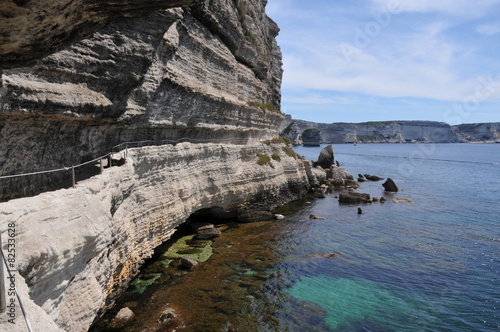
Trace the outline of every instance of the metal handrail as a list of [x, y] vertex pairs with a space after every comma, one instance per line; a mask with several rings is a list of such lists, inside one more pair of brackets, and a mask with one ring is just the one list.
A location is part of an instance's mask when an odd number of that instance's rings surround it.
[[[18, 291], [16, 286], [15, 285], [14, 290], [20, 307], [26, 324], [27, 328], [29, 332], [33, 332], [32, 328], [25, 309]], [[1, 246], [1, 239], [0, 242], [0, 251], [2, 258], [2, 262], [0, 262], [0, 264], [4, 264], [6, 268], [7, 274], [8, 272], [9, 278], [15, 279], [15, 277], [11, 274], [12, 270], [9, 269], [9, 264], [8, 266], [7, 260], [4, 254], [3, 249]], [[2, 278], [1, 282], [3, 283], [4, 281], [4, 277], [2, 274]], [[5, 293], [1, 295], [5, 297]]]
[[[104, 155], [83, 163], [76, 165], [49, 170], [39, 171], [27, 173], [0, 176], [0, 179], [5, 179], [35, 175], [51, 173], [70, 170], [74, 171], [74, 169], [106, 158], [115, 153], [119, 153], [129, 148], [136, 147], [140, 147], [157, 145], [172, 144], [182, 143], [186, 142], [191, 143], [213, 143], [230, 142], [234, 144], [239, 142], [240, 143], [246, 143], [248, 139], [209, 139], [211, 140], [196, 139], [184, 137], [176, 140], [148, 140], [127, 142], [121, 143], [112, 147], [110, 152]], [[116, 152], [114, 152], [114, 148], [118, 148]]]

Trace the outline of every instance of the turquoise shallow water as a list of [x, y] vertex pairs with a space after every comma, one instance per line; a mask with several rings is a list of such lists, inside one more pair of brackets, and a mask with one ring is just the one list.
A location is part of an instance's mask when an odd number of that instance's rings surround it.
[[[329, 220], [317, 223], [303, 235], [304, 239], [311, 238], [311, 242], [302, 247], [318, 250], [323, 247], [338, 252], [342, 258], [326, 266], [311, 266], [288, 290], [294, 297], [318, 304], [328, 312], [326, 320], [333, 330], [362, 331], [500, 331], [500, 204], [498, 199], [500, 187], [500, 145], [448, 144], [400, 145], [363, 144], [359, 145], [334, 145], [336, 157], [351, 174], [366, 173], [393, 178], [402, 190], [393, 196], [411, 201], [403, 204], [380, 204], [363, 207], [364, 214], [356, 217], [354, 207], [337, 205], [330, 202], [316, 202], [311, 209]], [[380, 182], [363, 183], [359, 192], [366, 192], [379, 197], [384, 195]], [[314, 159], [320, 149], [299, 147], [295, 151], [309, 159]]]
[[[362, 206], [363, 214], [357, 215], [357, 206], [339, 205], [334, 193], [323, 199], [307, 199], [291, 204], [280, 211], [287, 216], [283, 221], [222, 225], [222, 235], [213, 241], [185, 241], [190, 249], [170, 241], [158, 253], [155, 260], [147, 263], [142, 273], [108, 316], [96, 325], [92, 331], [117, 331], [106, 328], [107, 321], [123, 306], [129, 306], [138, 316], [134, 324], [119, 330], [124, 332], [165, 331], [302, 331], [500, 331], [500, 144], [360, 144], [354, 145], [334, 145], [336, 159], [353, 175], [366, 173], [393, 178], [401, 190], [395, 194], [384, 193], [381, 182], [364, 182], [358, 191], [388, 198], [388, 202]], [[196, 270], [188, 272], [179, 268], [175, 256], [186, 254], [205, 256]], [[161, 312], [167, 306], [176, 310], [176, 319], [166, 325], [158, 323]], [[296, 147], [296, 152], [315, 161], [321, 148]], [[325, 220], [310, 220], [310, 214], [316, 214]]]

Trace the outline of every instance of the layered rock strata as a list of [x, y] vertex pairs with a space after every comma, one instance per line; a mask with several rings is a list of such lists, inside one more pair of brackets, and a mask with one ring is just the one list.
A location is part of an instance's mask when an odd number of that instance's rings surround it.
[[[315, 128], [308, 128], [303, 131], [301, 135], [302, 139], [302, 144], [305, 146], [319, 146], [321, 142], [321, 132], [319, 129]], [[297, 140], [293, 140], [291, 141], [295, 141]]]
[[304, 131], [312, 128], [320, 130], [320, 141], [323, 143], [414, 143], [422, 142], [427, 143], [443, 143], [458, 142], [457, 135], [450, 125], [445, 123], [429, 121], [396, 121], [376, 122], [354, 123], [320, 123], [298, 120], [292, 120], [288, 119], [285, 121], [291, 121]]
[[500, 143], [500, 123], [484, 123], [464, 124], [453, 126], [454, 129], [457, 133], [461, 142], [477, 142], [496, 143]]
[[[294, 120], [288, 115], [281, 125], [281, 135], [290, 138], [294, 144], [300, 144], [303, 134], [299, 133], [313, 128], [320, 130], [320, 143], [367, 143], [463, 143], [472, 142], [477, 143], [482, 142], [489, 143], [500, 142], [500, 123], [484, 123], [456, 125], [452, 126], [446, 123], [430, 121], [390, 121], [354, 123], [318, 123], [300, 120]], [[290, 128], [298, 128], [291, 131]]]
[[[5, 238], [7, 225], [14, 222], [16, 231], [17, 267], [27, 286], [20, 287], [22, 299], [30, 299], [48, 314], [33, 324], [36, 331], [55, 331], [54, 326], [66, 331], [86, 331], [94, 319], [115, 301], [145, 260], [152, 255], [154, 248], [170, 237], [177, 227], [196, 211], [213, 208], [228, 214], [244, 213], [254, 206], [271, 208], [302, 196], [310, 187], [304, 163], [284, 153], [281, 145], [254, 145], [248, 146], [182, 143], [176, 146], [147, 147], [130, 150], [126, 165], [107, 169], [104, 173], [77, 184], [77, 188], [44, 193], [35, 197], [19, 199], [0, 204], [0, 230]], [[269, 155], [278, 154], [282, 160], [271, 165], [259, 166], [257, 153]], [[0, 327], [24, 331], [20, 315], [15, 326], [4, 321]]]
[[[253, 143], [277, 136], [277, 127], [284, 117], [280, 112], [281, 54], [275, 38], [279, 30], [276, 24], [265, 15], [265, 0], [222, 1], [202, 1], [198, 6], [158, 11], [144, 18], [134, 18], [114, 23], [66, 49], [44, 58], [31, 67], [4, 70], [0, 92], [0, 176], [68, 167], [87, 161], [109, 152], [114, 145], [129, 141], [189, 140], [193, 142], [223, 142], [241, 144]], [[2, 199], [37, 193], [48, 188], [46, 183], [60, 181], [68, 174], [58, 173], [42, 177], [17, 179], [2, 182]]]
[[113, 20], [130, 17], [140, 17], [162, 8], [169, 8], [183, 6], [190, 6], [202, 1], [199, 0], [61, 0], [2, 0], [0, 11], [2, 18], [0, 25], [0, 68], [18, 67], [52, 53], [79, 40], [89, 36], [95, 31], [103, 27]]

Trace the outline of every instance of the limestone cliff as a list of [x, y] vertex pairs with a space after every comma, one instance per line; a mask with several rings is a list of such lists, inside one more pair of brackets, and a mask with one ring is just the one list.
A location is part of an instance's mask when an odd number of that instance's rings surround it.
[[457, 132], [460, 142], [475, 142], [500, 143], [500, 123], [485, 123], [463, 124], [452, 127]]
[[190, 6], [202, 1], [199, 0], [66, 0], [2, 0], [0, 11], [1, 18], [0, 23], [0, 69], [25, 65], [31, 61], [36, 60], [76, 41], [89, 36], [95, 31], [112, 21], [120, 18], [144, 16], [161, 8], [167, 8], [183, 6]]
[[[284, 117], [280, 112], [281, 54], [275, 39], [279, 29], [265, 14], [265, 0], [203, 1], [190, 8], [162, 10], [142, 18], [134, 18], [113, 23], [84, 40], [40, 60], [31, 67], [4, 70], [0, 92], [0, 175], [8, 175], [56, 168], [78, 164], [108, 152], [116, 144], [127, 141], [177, 139], [186, 137], [198, 141], [215, 141], [245, 144], [276, 136], [277, 126]], [[45, 189], [45, 182], [61, 181], [60, 174], [27, 179], [20, 179], [2, 184], [0, 194], [15, 197], [12, 193], [33, 194]], [[273, 110], [259, 105], [275, 105]]]
[[[76, 188], [47, 191], [68, 178], [68, 171], [1, 180], [0, 227], [6, 250], [6, 230], [12, 224], [16, 231], [16, 262], [18, 287], [35, 331], [85, 331], [96, 317], [110, 306], [156, 247], [171, 236], [172, 232], [194, 212], [213, 208], [231, 217], [252, 208], [268, 209], [299, 197], [325, 174], [294, 158], [289, 148], [278, 144], [260, 144], [261, 139], [276, 138], [283, 116], [280, 111], [281, 53], [275, 39], [279, 28], [265, 13], [266, 0], [121, 0], [111, 1], [55, 0], [5, 0], [0, 11], [5, 20], [0, 23], [0, 68], [3, 72], [0, 93], [0, 176], [53, 169], [80, 164], [111, 151], [113, 146], [122, 142], [150, 140], [144, 144], [157, 144], [162, 140], [188, 140], [199, 144], [184, 143], [129, 149], [125, 165], [105, 169], [102, 175], [87, 174], [87, 180], [77, 182]], [[15, 325], [7, 323], [8, 316], [0, 316], [0, 330], [25, 331], [19, 306]], [[261, 155], [281, 157], [261, 166], [258, 162]]]
[[[151, 256], [155, 247], [168, 239], [178, 225], [184, 222], [192, 213], [204, 209], [216, 208], [230, 215], [241, 213], [255, 204], [269, 208], [300, 197], [309, 187], [305, 163], [286, 154], [281, 144], [239, 146], [235, 145], [182, 143], [175, 146], [147, 147], [131, 149], [125, 165], [108, 169], [103, 174], [79, 183], [75, 189], [65, 189], [41, 194], [35, 197], [19, 199], [0, 204], [0, 231], [5, 235], [8, 223], [16, 223], [17, 267], [29, 288], [21, 287], [21, 298], [32, 301], [28, 313], [37, 318], [35, 331], [56, 331], [57, 327], [67, 331], [86, 331], [96, 316], [110, 306], [127, 285], [145, 259]], [[278, 154], [281, 161], [273, 161], [273, 166], [265, 165], [259, 166], [257, 153]], [[0, 323], [0, 330], [25, 331], [19, 308], [17, 324]], [[43, 309], [48, 315], [39, 314], [37, 306]], [[23, 284], [19, 277], [17, 282]]]
[[427, 143], [448, 143], [459, 142], [459, 138], [455, 129], [448, 124], [440, 122], [426, 121], [395, 121], [352, 123], [318, 123], [300, 120], [294, 120], [286, 119], [294, 123], [303, 131], [312, 128], [316, 128], [320, 130], [321, 142], [326, 143], [416, 143], [420, 142]]

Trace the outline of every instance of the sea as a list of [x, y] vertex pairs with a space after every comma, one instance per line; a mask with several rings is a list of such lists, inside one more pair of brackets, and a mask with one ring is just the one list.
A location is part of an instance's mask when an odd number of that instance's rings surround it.
[[[232, 223], [221, 225], [222, 235], [212, 241], [195, 241], [188, 231], [179, 233], [158, 251], [113, 310], [93, 327], [93, 331], [108, 331], [108, 323], [120, 308], [127, 306], [136, 314], [136, 321], [119, 331], [429, 331], [500, 331], [500, 144], [343, 144], [333, 146], [336, 160], [357, 179], [357, 174], [370, 174], [393, 179], [400, 189], [397, 193], [385, 193], [381, 181], [363, 182], [357, 191], [376, 197], [386, 197], [386, 202], [356, 206], [338, 204], [338, 191], [321, 199], [310, 196], [274, 211], [284, 215], [285, 219], [244, 224]], [[181, 270], [175, 262], [182, 255], [196, 256], [200, 263], [193, 271]], [[322, 147], [296, 147], [294, 151], [310, 160], [316, 160]], [[166, 308], [175, 313], [163, 323], [157, 322]], [[312, 213], [320, 219], [310, 219]]]

